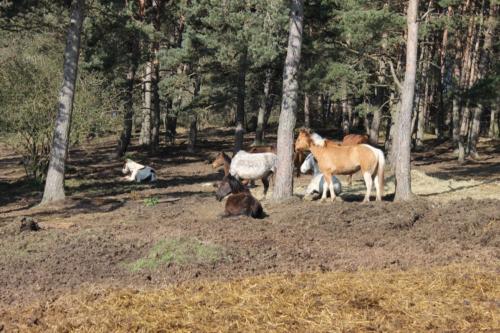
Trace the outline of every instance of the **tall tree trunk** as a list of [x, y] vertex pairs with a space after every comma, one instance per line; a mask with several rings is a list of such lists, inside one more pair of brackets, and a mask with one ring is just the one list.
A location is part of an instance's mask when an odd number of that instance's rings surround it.
[[153, 106], [151, 114], [152, 118], [151, 138], [151, 142], [150, 151], [153, 153], [157, 151], [159, 146], [160, 137], [160, 111], [161, 113], [160, 104], [159, 91], [158, 87], [159, 79], [159, 63], [157, 57], [157, 53], [158, 51], [155, 47], [154, 54], [154, 59], [152, 62], [151, 88], [152, 96], [152, 106]]
[[148, 146], [151, 144], [151, 82], [152, 76], [151, 69], [152, 71], [151, 61], [147, 61], [145, 68], [145, 72], [143, 80], [143, 94], [142, 117], [142, 121], [140, 137], [139, 142], [141, 145]]
[[245, 49], [240, 56], [239, 63], [239, 70], [237, 86], [237, 107], [235, 117], [235, 140], [234, 153], [236, 153], [242, 149], [243, 145], [245, 129], [244, 123], [245, 121], [245, 109], [246, 87], [247, 56], [247, 50]]
[[80, 51], [81, 31], [84, 18], [85, 4], [85, 0], [77, 0], [72, 9], [70, 24], [68, 29], [63, 68], [63, 83], [59, 95], [59, 101], [54, 130], [49, 166], [41, 205], [64, 199], [65, 195], [64, 186], [65, 166], [69, 144], [69, 139], [74, 97], [76, 85], [78, 62]]
[[498, 98], [497, 101], [492, 106], [490, 118], [489, 135], [490, 138], [495, 138], [499, 137], [500, 132], [499, 125], [498, 113], [499, 113], [498, 107], [499, 103]]
[[165, 141], [171, 145], [175, 144], [175, 137], [177, 133], [176, 131], [177, 125], [177, 114], [174, 112], [173, 107], [173, 103], [171, 98], [167, 98], [165, 105], [165, 117], [164, 121], [165, 133]]
[[194, 152], [195, 150], [197, 139], [197, 133], [198, 135], [197, 128], [197, 114], [195, 113], [190, 116], [189, 139], [188, 142], [188, 151], [190, 152]]
[[[448, 42], [448, 27], [446, 24], [443, 31], [441, 46], [439, 54], [440, 75], [439, 78], [439, 105], [435, 119], [435, 133], [438, 138], [442, 138], [444, 135], [443, 127], [444, 128], [446, 110], [445, 109], [445, 90], [446, 68], [446, 62]], [[448, 6], [447, 13], [448, 17], [451, 17], [452, 13], [452, 8]]]
[[279, 121], [277, 145], [278, 151], [278, 160], [276, 178], [274, 188], [274, 198], [279, 200], [291, 197], [293, 194], [293, 158], [294, 129], [296, 122], [297, 103], [298, 93], [298, 71], [300, 63], [304, 15], [303, 10], [303, 0], [291, 0], [291, 7], [288, 45], [283, 78], [283, 92], [281, 112]]
[[304, 98], [304, 125], [306, 128], [310, 128], [311, 121], [310, 106], [310, 95], [307, 93], [305, 93]]
[[347, 96], [348, 95], [344, 95], [342, 102], [342, 128], [343, 136], [349, 135], [350, 131], [350, 113], [349, 102]]
[[[469, 28], [473, 27], [474, 31], [470, 35], [470, 39], [468, 39], [468, 46], [465, 53], [469, 55], [470, 59], [466, 59], [466, 65], [463, 66], [468, 70], [464, 73], [462, 86], [466, 89], [470, 89], [477, 80], [478, 78], [478, 71], [479, 51], [480, 40], [479, 36], [481, 32], [482, 24], [482, 13], [481, 16], [481, 21], [477, 30], [474, 24], [475, 22], [471, 17], [471, 22]], [[471, 109], [469, 101], [467, 101], [464, 112], [460, 129], [459, 146], [458, 163], [465, 163], [465, 158], [469, 152], [470, 145], [467, 141], [471, 132]], [[478, 122], [482, 111], [480, 109]]]
[[418, 13], [418, 0], [409, 0], [407, 14], [407, 19], [408, 31], [407, 36], [406, 67], [401, 100], [401, 107], [397, 122], [397, 145], [396, 186], [395, 200], [400, 201], [412, 199], [410, 166], [411, 134], [411, 119], [415, 90], [416, 71], [417, 65], [418, 31], [418, 23], [417, 19]]
[[137, 38], [134, 36], [131, 40], [129, 54], [130, 52], [129, 66], [126, 77], [126, 89], [124, 111], [123, 127], [117, 146], [115, 153], [115, 157], [118, 158], [123, 156], [127, 150], [131, 140], [134, 111], [133, 104], [133, 94], [135, 82], [135, 78], [138, 64], [138, 57], [139, 59]]
[[[160, 141], [160, 115], [161, 111], [158, 85], [160, 80], [160, 69], [158, 56], [160, 45], [159, 40], [155, 40], [152, 44], [151, 77], [152, 110], [151, 114], [152, 120], [150, 152], [154, 153], [158, 150]], [[152, 1], [153, 13], [154, 16], [152, 20], [153, 26], [156, 32], [160, 31], [161, 26], [160, 17], [161, 9], [163, 5], [163, 0]]]
[[482, 104], [478, 104], [477, 107], [475, 107], [472, 120], [472, 124], [471, 128], [469, 144], [469, 153], [472, 157], [476, 159], [480, 157], [477, 151], [477, 144], [479, 140], [480, 131], [481, 127], [481, 118], [484, 108]]
[[[369, 141], [373, 146], [378, 144], [380, 126], [382, 114], [384, 108], [385, 90], [383, 87], [376, 87], [377, 108], [373, 112], [372, 118], [368, 133], [369, 137]], [[382, 86], [385, 82], [385, 76], [386, 66], [384, 61], [380, 60], [379, 63], [379, 68], [378, 83]]]
[[[489, 4], [489, 15], [486, 24], [486, 29], [484, 33], [484, 43], [481, 51], [480, 58], [478, 62], [477, 79], [484, 78], [488, 73], [490, 68], [492, 57], [493, 37], [496, 27], [496, 18], [498, 5]], [[474, 113], [469, 144], [469, 151], [474, 158], [478, 158], [477, 145], [481, 129], [480, 122], [484, 107], [482, 103], [478, 103]], [[492, 107], [491, 113], [493, 114], [494, 112]]]
[[255, 136], [254, 145], [262, 145], [264, 140], [264, 136], [265, 128], [267, 124], [265, 114], [266, 116], [267, 105], [269, 104], [270, 94], [270, 90], [272, 74], [272, 69], [268, 68], [266, 71], [266, 76], [264, 84], [264, 93], [260, 105], [258, 113], [256, 134]]

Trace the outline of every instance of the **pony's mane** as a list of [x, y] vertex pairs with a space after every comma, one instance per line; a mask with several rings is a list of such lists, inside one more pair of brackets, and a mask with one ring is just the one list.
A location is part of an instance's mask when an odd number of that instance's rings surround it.
[[316, 133], [312, 133], [310, 137], [311, 137], [312, 142], [315, 146], [324, 147], [326, 142], [326, 140], [318, 134]]
[[230, 186], [232, 194], [233, 193], [237, 193], [246, 192], [246, 188], [245, 187], [238, 179], [231, 175], [227, 175], [225, 178], [226, 178]]
[[226, 162], [230, 164], [232, 159], [224, 152], [221, 152], [223, 158]]

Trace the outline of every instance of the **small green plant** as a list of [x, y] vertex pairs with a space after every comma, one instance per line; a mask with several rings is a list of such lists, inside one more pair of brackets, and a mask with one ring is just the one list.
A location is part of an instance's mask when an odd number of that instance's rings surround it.
[[159, 202], [159, 199], [156, 197], [149, 197], [144, 199], [144, 203], [146, 207], [152, 207], [156, 206]]
[[181, 238], [179, 239], [175, 239], [161, 240], [153, 246], [146, 257], [137, 260], [127, 265], [129, 269], [135, 272], [145, 269], [153, 270], [164, 264], [175, 263], [181, 265], [193, 263], [213, 263], [222, 258], [223, 251], [220, 247], [202, 242], [196, 239]]

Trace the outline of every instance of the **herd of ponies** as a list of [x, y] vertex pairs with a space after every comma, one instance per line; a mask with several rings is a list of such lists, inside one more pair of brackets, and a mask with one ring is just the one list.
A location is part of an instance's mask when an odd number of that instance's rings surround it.
[[[376, 191], [376, 200], [381, 201], [383, 196], [385, 159], [382, 151], [368, 144], [368, 136], [356, 134], [346, 135], [341, 143], [334, 142], [306, 129], [301, 129], [295, 142], [294, 163], [298, 176], [302, 173], [312, 172], [313, 176], [305, 192], [304, 199], [319, 199], [323, 202], [330, 196], [332, 203], [343, 189], [336, 175], [347, 175], [349, 185], [352, 181], [352, 174], [361, 171], [366, 187], [364, 202], [369, 202], [373, 184]], [[275, 173], [277, 164], [277, 151], [275, 146], [256, 146], [246, 151], [240, 150], [232, 158], [223, 152], [218, 153], [212, 164], [213, 169], [223, 167], [224, 173], [224, 178], [213, 186], [217, 187], [216, 199], [221, 201], [226, 197], [225, 209], [222, 217], [237, 216], [243, 215], [255, 218], [262, 218], [266, 216], [261, 204], [250, 192], [249, 187], [255, 180], [261, 180], [264, 187], [264, 197], [267, 197], [270, 181]], [[153, 169], [128, 159], [122, 171], [131, 175], [125, 178], [129, 181], [156, 181], [156, 175]], [[307, 151], [311, 152], [306, 156]]]

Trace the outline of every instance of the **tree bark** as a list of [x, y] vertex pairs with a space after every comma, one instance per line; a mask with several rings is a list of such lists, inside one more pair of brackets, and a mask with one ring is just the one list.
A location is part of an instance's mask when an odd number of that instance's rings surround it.
[[310, 95], [307, 93], [305, 93], [304, 98], [304, 125], [306, 128], [310, 128], [311, 121], [310, 108]]
[[290, 23], [288, 45], [283, 78], [283, 92], [281, 112], [279, 121], [277, 147], [278, 151], [278, 160], [276, 178], [274, 188], [274, 199], [281, 200], [293, 196], [293, 158], [294, 128], [296, 123], [296, 119], [298, 92], [298, 70], [300, 64], [304, 15], [303, 10], [303, 0], [292, 0], [291, 4]]
[[118, 158], [123, 156], [127, 150], [131, 140], [134, 111], [133, 106], [133, 95], [135, 79], [139, 56], [138, 51], [138, 44], [135, 35], [131, 40], [129, 52], [130, 52], [129, 66], [126, 77], [126, 89], [124, 111], [123, 128], [117, 146], [115, 153], [115, 157]]
[[65, 199], [64, 183], [65, 171], [65, 166], [69, 144], [69, 139], [74, 97], [75, 91], [79, 56], [80, 52], [81, 32], [84, 18], [85, 4], [85, 0], [77, 0], [72, 10], [67, 36], [66, 46], [64, 55], [63, 74], [63, 81], [59, 96], [59, 101], [54, 130], [49, 166], [41, 205]]
[[342, 126], [343, 136], [349, 135], [350, 131], [350, 110], [347, 96], [345, 94], [342, 101]]
[[[497, 6], [490, 4], [489, 11], [489, 15], [486, 24], [486, 29], [484, 33], [484, 43], [479, 56], [480, 58], [478, 62], [477, 79], [481, 79], [487, 75], [491, 62], [492, 56], [493, 37], [496, 27], [496, 12]], [[469, 151], [473, 158], [478, 158], [477, 145], [479, 138], [481, 128], [480, 123], [484, 108], [483, 103], [478, 103], [477, 107], [475, 108], [472, 123], [469, 145]], [[491, 112], [493, 113], [493, 108]]]
[[270, 94], [270, 90], [272, 74], [272, 69], [268, 68], [266, 71], [266, 76], [264, 84], [264, 93], [260, 105], [258, 113], [256, 134], [255, 136], [254, 145], [262, 145], [264, 140], [264, 134], [266, 125], [267, 127], [266, 117], [267, 105], [269, 104]]
[[245, 130], [244, 124], [245, 120], [245, 109], [246, 87], [247, 56], [247, 50], [245, 49], [240, 56], [239, 63], [239, 70], [237, 86], [237, 107], [235, 117], [235, 140], [234, 153], [236, 153], [242, 149], [243, 145], [244, 136]]
[[[448, 114], [450, 112], [446, 112], [444, 100], [445, 100], [445, 92], [446, 62], [448, 43], [448, 27], [449, 26], [445, 25], [443, 32], [440, 52], [439, 53], [440, 64], [439, 89], [439, 107], [436, 114], [435, 121], [435, 133], [438, 138], [444, 137], [444, 132], [445, 114]], [[452, 8], [448, 6], [447, 12], [447, 16], [451, 18], [452, 12]]]
[[195, 150], [197, 139], [197, 133], [198, 135], [197, 128], [197, 116], [198, 115], [194, 114], [190, 116], [190, 127], [189, 132], [188, 151], [190, 152], [194, 152]]
[[407, 25], [408, 27], [406, 53], [406, 62], [405, 77], [403, 85], [401, 101], [401, 107], [397, 121], [397, 145], [396, 186], [395, 200], [398, 201], [410, 200], [413, 196], [411, 188], [410, 150], [411, 148], [411, 119], [415, 90], [415, 86], [417, 62], [418, 36], [418, 23], [417, 19], [418, 13], [418, 0], [409, 0], [407, 14]]
[[140, 137], [139, 143], [145, 146], [149, 146], [151, 143], [151, 83], [152, 75], [151, 71], [152, 69], [152, 65], [150, 61], [147, 61], [145, 68], [145, 72], [143, 80], [143, 94], [142, 117], [142, 121]]
[[499, 128], [498, 109], [499, 102], [498, 99], [497, 100], [492, 107], [490, 116], [489, 137], [491, 138], [495, 138], [499, 137], [500, 132]]
[[158, 85], [159, 81], [159, 63], [157, 58], [157, 54], [158, 50], [155, 48], [153, 55], [154, 58], [152, 62], [151, 88], [152, 96], [153, 106], [151, 114], [152, 118], [151, 139], [150, 152], [154, 153], [158, 150], [159, 146], [160, 138], [160, 102]]

